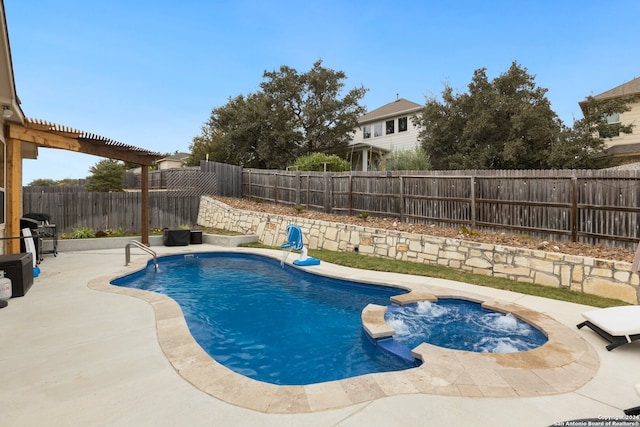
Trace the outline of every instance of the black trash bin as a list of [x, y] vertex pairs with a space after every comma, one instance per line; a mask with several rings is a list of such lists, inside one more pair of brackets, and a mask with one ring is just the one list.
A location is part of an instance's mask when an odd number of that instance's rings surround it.
[[203, 242], [203, 232], [201, 231], [191, 231], [190, 234], [190, 244], [202, 244]]
[[189, 245], [190, 239], [190, 230], [186, 229], [186, 230], [181, 229], [175, 230], [170, 230], [168, 229], [163, 231], [163, 244], [166, 246], [184, 246]]

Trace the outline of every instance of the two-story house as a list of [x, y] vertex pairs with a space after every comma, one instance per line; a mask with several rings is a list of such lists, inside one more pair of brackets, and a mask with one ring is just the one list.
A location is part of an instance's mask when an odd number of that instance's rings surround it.
[[422, 106], [406, 99], [400, 98], [395, 101], [384, 105], [358, 118], [359, 126], [349, 147], [351, 156], [352, 170], [360, 170], [364, 171], [377, 169], [383, 157], [393, 151], [414, 150], [418, 143], [419, 128], [413, 124], [412, 117], [418, 113]]
[[[636, 101], [630, 105], [631, 110], [623, 113], [610, 116], [608, 120], [610, 124], [619, 123], [623, 125], [633, 124], [635, 126], [630, 134], [621, 133], [617, 135], [608, 136], [605, 140], [605, 155], [611, 157], [622, 158], [624, 163], [640, 162], [640, 77], [639, 77], [593, 97], [598, 100], [603, 100], [619, 98], [625, 96], [637, 96]], [[579, 104], [583, 112], [586, 105], [586, 101], [581, 101]]]

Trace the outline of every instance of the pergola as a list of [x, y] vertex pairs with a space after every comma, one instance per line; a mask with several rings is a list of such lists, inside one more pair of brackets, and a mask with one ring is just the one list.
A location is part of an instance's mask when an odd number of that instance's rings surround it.
[[[23, 124], [9, 122], [6, 127], [6, 162], [7, 166], [6, 185], [6, 236], [19, 236], [22, 200], [22, 158], [37, 158], [37, 147], [60, 149], [93, 155], [137, 164], [142, 166], [142, 177], [141, 181], [142, 225], [141, 235], [142, 243], [149, 246], [149, 188], [148, 175], [149, 167], [158, 159], [164, 157], [160, 154], [125, 144], [97, 135], [40, 120], [26, 118]], [[12, 239], [7, 241], [7, 253], [11, 254], [20, 252], [19, 240]]]

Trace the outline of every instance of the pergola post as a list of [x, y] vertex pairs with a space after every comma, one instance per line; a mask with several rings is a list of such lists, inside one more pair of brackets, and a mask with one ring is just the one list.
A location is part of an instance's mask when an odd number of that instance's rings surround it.
[[13, 138], [7, 131], [6, 152], [6, 181], [5, 193], [6, 201], [6, 216], [5, 220], [6, 234], [10, 239], [6, 241], [6, 254], [15, 254], [20, 253], [20, 224], [22, 200], [21, 201], [22, 189], [22, 170], [21, 141]]

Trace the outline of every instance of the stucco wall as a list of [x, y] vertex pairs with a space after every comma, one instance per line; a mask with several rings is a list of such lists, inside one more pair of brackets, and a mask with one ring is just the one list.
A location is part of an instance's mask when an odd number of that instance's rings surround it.
[[287, 224], [294, 223], [301, 227], [305, 244], [308, 248], [338, 251], [356, 251], [362, 254], [445, 266], [474, 273], [507, 278], [518, 281], [568, 289], [618, 299], [635, 304], [639, 304], [639, 275], [631, 273], [631, 263], [605, 260], [534, 250], [525, 249], [446, 238], [376, 229], [367, 227], [233, 209], [227, 205], [204, 195], [201, 199], [198, 218], [198, 225], [257, 235], [262, 244], [279, 247], [285, 240], [285, 231]]

